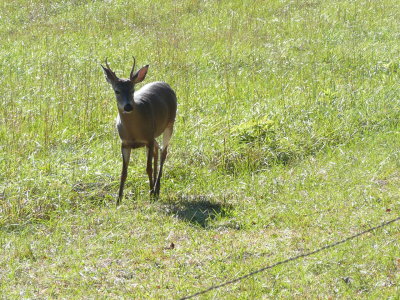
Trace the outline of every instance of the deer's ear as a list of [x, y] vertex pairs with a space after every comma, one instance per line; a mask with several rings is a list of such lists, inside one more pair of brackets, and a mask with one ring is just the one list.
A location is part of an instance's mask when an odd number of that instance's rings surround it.
[[147, 65], [138, 70], [135, 74], [131, 76], [130, 80], [135, 84], [141, 82], [145, 79], [149, 66], [150, 65]]
[[101, 67], [102, 67], [105, 74], [105, 77], [108, 83], [113, 84], [117, 79], [116, 75], [115, 74], [111, 69], [107, 68], [105, 68], [102, 64]]

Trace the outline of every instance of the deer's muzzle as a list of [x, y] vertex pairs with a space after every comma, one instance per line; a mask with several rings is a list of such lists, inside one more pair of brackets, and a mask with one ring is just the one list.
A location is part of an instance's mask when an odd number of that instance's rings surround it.
[[132, 105], [128, 103], [128, 105], [127, 103], [124, 107], [124, 111], [127, 112], [131, 112], [133, 110], [133, 106]]

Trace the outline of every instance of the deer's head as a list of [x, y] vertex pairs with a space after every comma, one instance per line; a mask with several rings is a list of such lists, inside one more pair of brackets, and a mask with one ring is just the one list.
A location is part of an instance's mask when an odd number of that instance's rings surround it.
[[134, 72], [135, 64], [135, 58], [133, 65], [130, 75], [129, 79], [118, 78], [115, 73], [111, 69], [108, 64], [106, 59], [105, 63], [106, 67], [102, 66], [107, 82], [111, 84], [111, 85], [114, 90], [116, 98], [119, 111], [123, 113], [129, 113], [133, 111], [134, 105], [134, 98], [135, 84], [139, 83], [145, 79], [148, 69], [149, 65], [147, 65], [138, 70], [139, 71]]

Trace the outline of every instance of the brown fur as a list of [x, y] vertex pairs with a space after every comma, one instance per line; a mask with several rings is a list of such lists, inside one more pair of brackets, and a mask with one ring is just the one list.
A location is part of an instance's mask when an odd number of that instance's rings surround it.
[[[121, 141], [121, 148], [123, 163], [117, 206], [122, 201], [124, 185], [126, 179], [131, 150], [137, 148], [147, 146], [147, 165], [146, 170], [149, 178], [150, 190], [151, 195], [158, 196], [160, 191], [160, 182], [169, 144], [173, 131], [177, 108], [177, 103], [176, 94], [169, 85], [163, 82], [153, 82], [146, 85], [136, 92], [134, 90], [135, 84], [143, 81], [147, 73], [148, 65], [134, 73], [134, 65], [131, 72], [130, 79], [121, 79], [117, 77], [106, 61], [106, 67], [102, 66], [107, 80], [114, 89], [117, 101], [118, 113], [116, 124]], [[158, 167], [159, 145], [155, 139], [163, 133], [163, 142], [161, 154], [160, 168], [157, 172]], [[154, 168], [152, 164], [154, 158]]]

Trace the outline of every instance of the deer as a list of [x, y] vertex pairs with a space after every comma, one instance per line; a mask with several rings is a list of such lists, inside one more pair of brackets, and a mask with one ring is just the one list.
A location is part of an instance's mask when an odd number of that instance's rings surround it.
[[[146, 65], [135, 72], [135, 67], [136, 61], [133, 56], [133, 66], [131, 70], [129, 79], [119, 78], [111, 69], [106, 58], [105, 63], [105, 68], [101, 63], [101, 66], [105, 74], [106, 81], [110, 84], [114, 91], [117, 103], [118, 113], [116, 120], [116, 126], [121, 142], [122, 164], [122, 170], [120, 179], [119, 192], [116, 205], [120, 206], [123, 196], [124, 187], [128, 172], [131, 150], [143, 147], [147, 147], [147, 164], [146, 171], [149, 179], [150, 191], [150, 196], [158, 198], [160, 191], [161, 180], [164, 164], [167, 156], [169, 143], [172, 136], [177, 110], [177, 99], [175, 91], [166, 83], [161, 81], [152, 82], [147, 84], [135, 91], [135, 86], [144, 80], [148, 71], [149, 65]], [[158, 168], [158, 163], [160, 147], [156, 139], [163, 134], [159, 171]]]

